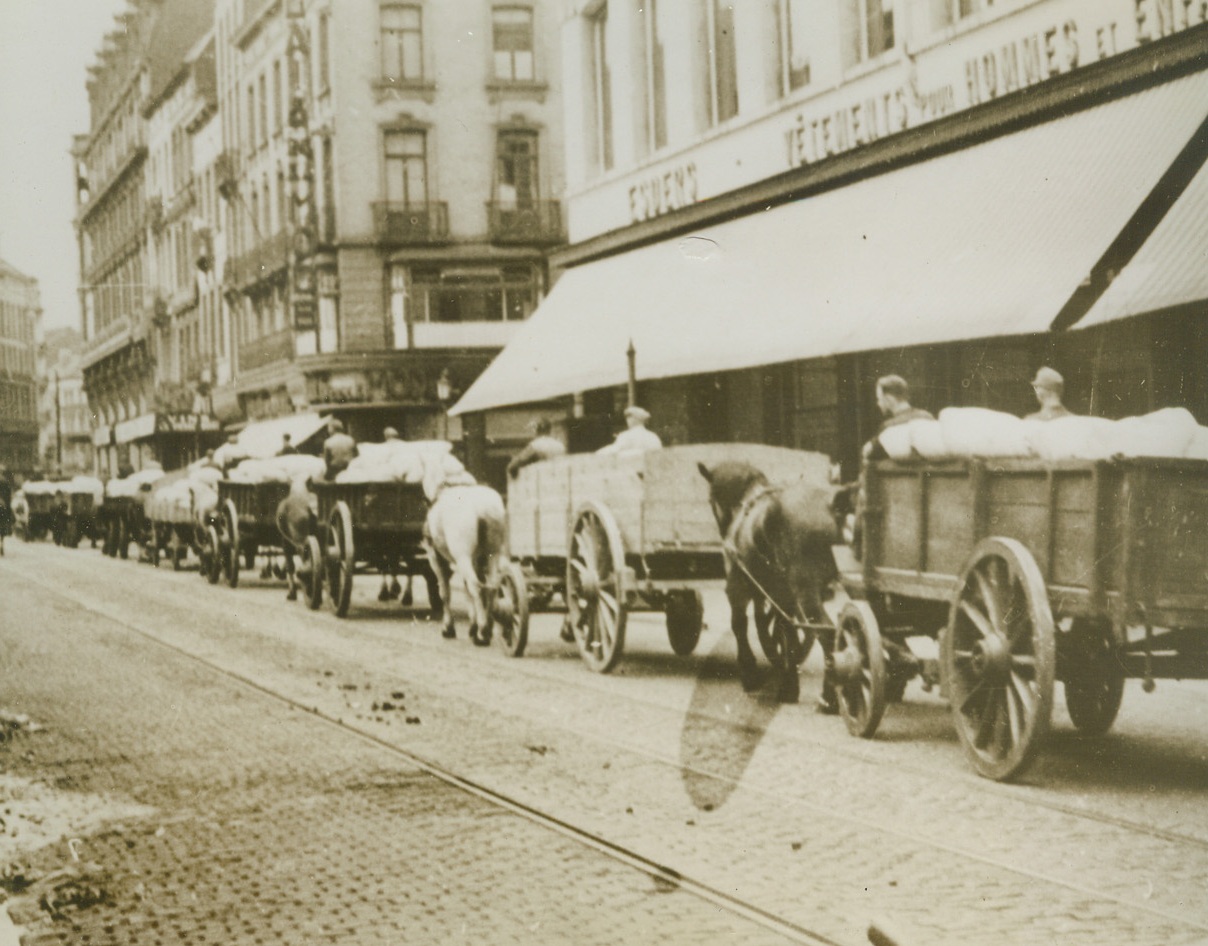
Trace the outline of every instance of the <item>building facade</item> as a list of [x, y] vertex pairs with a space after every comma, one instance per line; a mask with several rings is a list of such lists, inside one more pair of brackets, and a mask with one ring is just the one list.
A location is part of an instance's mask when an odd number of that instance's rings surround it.
[[39, 375], [41, 387], [38, 409], [40, 466], [53, 475], [69, 476], [92, 473], [94, 469], [93, 429], [92, 414], [84, 387], [80, 361], [82, 342], [79, 331], [70, 327], [46, 331], [39, 349]]
[[[654, 425], [670, 441], [753, 440], [821, 450], [854, 466], [860, 444], [876, 429], [873, 380], [892, 371], [910, 379], [923, 406], [984, 405], [1021, 413], [1032, 405], [1029, 378], [1046, 361], [1065, 371], [1074, 408], [1118, 415], [1176, 403], [1204, 414], [1204, 293], [1162, 301], [1163, 316], [1076, 330], [1083, 316], [1169, 213], [1200, 201], [1195, 176], [1204, 165], [1208, 7], [1164, 0], [656, 0], [577, 0], [562, 21], [570, 245], [553, 257], [560, 279], [522, 344], [506, 351], [454, 411], [520, 417], [525, 406], [559, 411], [583, 447], [597, 445], [616, 425], [626, 397], [627, 347], [634, 345], [638, 395], [655, 414]], [[1205, 249], [1202, 229], [1181, 252], [1183, 269], [1192, 270]], [[1143, 315], [1140, 297], [1117, 311]]]
[[395, 426], [407, 440], [460, 435], [444, 413], [534, 309], [547, 288], [546, 253], [565, 238], [559, 198], [563, 188], [558, 11], [548, 2], [438, 4], [434, 2], [219, 0], [215, 31], [223, 162], [225, 260], [222, 279], [231, 317], [225, 348], [220, 346], [213, 401], [216, 413], [227, 422], [253, 421], [307, 408], [337, 413], [359, 439], [380, 439], [383, 426]]
[[37, 367], [36, 343], [41, 315], [40, 295], [37, 281], [0, 259], [0, 464], [15, 475], [27, 476], [38, 467]]
[[84, 387], [97, 420], [94, 435], [98, 472], [109, 477], [128, 464], [136, 470], [169, 450], [160, 435], [161, 415], [175, 414], [180, 406], [171, 390], [159, 387], [164, 323], [171, 301], [161, 293], [157, 270], [164, 228], [163, 173], [156, 174], [154, 200], [148, 189], [148, 115], [175, 84], [183, 62], [212, 21], [212, 0], [133, 0], [106, 39], [89, 74], [90, 129], [75, 140], [77, 210], [76, 223], [80, 252]]

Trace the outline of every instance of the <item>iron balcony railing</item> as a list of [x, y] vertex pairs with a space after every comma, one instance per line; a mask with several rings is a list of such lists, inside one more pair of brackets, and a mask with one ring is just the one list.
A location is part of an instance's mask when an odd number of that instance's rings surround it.
[[385, 243], [408, 244], [425, 244], [447, 242], [449, 234], [447, 202], [428, 201], [419, 203], [379, 202], [373, 204], [375, 228], [378, 239]]
[[535, 200], [521, 203], [492, 201], [487, 203], [489, 236], [492, 242], [504, 244], [556, 244], [565, 240], [562, 224], [560, 202], [555, 200]]

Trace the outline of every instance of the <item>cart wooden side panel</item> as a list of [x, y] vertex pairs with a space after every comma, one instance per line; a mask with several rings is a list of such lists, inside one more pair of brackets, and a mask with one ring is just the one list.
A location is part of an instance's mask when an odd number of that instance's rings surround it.
[[708, 498], [708, 486], [698, 470], [698, 463], [714, 464], [726, 460], [745, 460], [763, 471], [773, 483], [789, 483], [805, 477], [825, 485], [831, 464], [824, 455], [754, 444], [707, 444], [669, 447], [637, 455], [619, 456], [591, 454], [575, 455], [526, 466], [508, 485], [509, 553], [518, 558], [566, 558], [569, 530], [575, 511], [590, 500], [608, 508], [615, 519], [628, 553], [643, 554], [661, 551], [720, 551], [720, 541]]
[[327, 522], [337, 503], [342, 501], [347, 504], [355, 531], [371, 534], [396, 535], [417, 540], [422, 532], [428, 506], [421, 485], [398, 482], [329, 483], [316, 482], [311, 485], [318, 501], [318, 517], [320, 522]]

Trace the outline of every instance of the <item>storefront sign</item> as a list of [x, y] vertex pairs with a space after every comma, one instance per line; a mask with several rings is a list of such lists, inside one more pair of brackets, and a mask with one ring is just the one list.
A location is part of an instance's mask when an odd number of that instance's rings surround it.
[[204, 414], [190, 413], [172, 413], [168, 414], [160, 414], [157, 426], [157, 432], [212, 432], [221, 429], [218, 421], [213, 417]]
[[669, 169], [658, 175], [639, 182], [630, 187], [628, 193], [631, 222], [639, 222], [651, 219], [695, 203], [698, 198], [697, 169], [694, 161], [684, 165]]
[[92, 441], [93, 445], [98, 447], [107, 446], [111, 444], [113, 437], [113, 431], [110, 426], [106, 425], [95, 428], [92, 433]]

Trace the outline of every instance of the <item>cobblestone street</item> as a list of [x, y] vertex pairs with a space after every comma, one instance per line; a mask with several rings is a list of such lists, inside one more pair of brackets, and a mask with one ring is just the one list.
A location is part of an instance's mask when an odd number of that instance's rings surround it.
[[[1002, 787], [967, 772], [939, 700], [912, 689], [873, 742], [852, 741], [839, 722], [812, 714], [818, 657], [806, 665], [801, 706], [778, 708], [766, 694], [745, 697], [733, 676], [732, 646], [715, 607], [696, 657], [673, 658], [655, 617], [635, 619], [626, 661], [609, 677], [590, 674], [557, 635], [557, 616], [538, 617], [529, 654], [521, 661], [440, 638], [433, 626], [370, 599], [377, 582], [361, 582], [348, 620], [286, 604], [278, 585], [210, 589], [195, 576], [39, 545], [15, 545], [1, 564], [4, 711], [33, 721], [0, 746], [4, 774], [54, 792], [74, 815], [54, 837], [8, 837], [10, 911], [33, 943], [368, 943], [863, 942], [874, 919], [903, 932], [905, 943], [1200, 943], [1208, 937], [1205, 689], [1196, 685], [1165, 684], [1152, 698], [1130, 690], [1117, 731], [1102, 740], [1083, 740], [1059, 724], [1027, 784]], [[577, 830], [670, 870], [655, 878], [574, 839]], [[435, 768], [511, 800], [510, 808], [436, 778]], [[664, 879], [678, 875], [734, 900], [733, 910]], [[570, 829], [562, 834], [522, 816], [526, 808]]]

